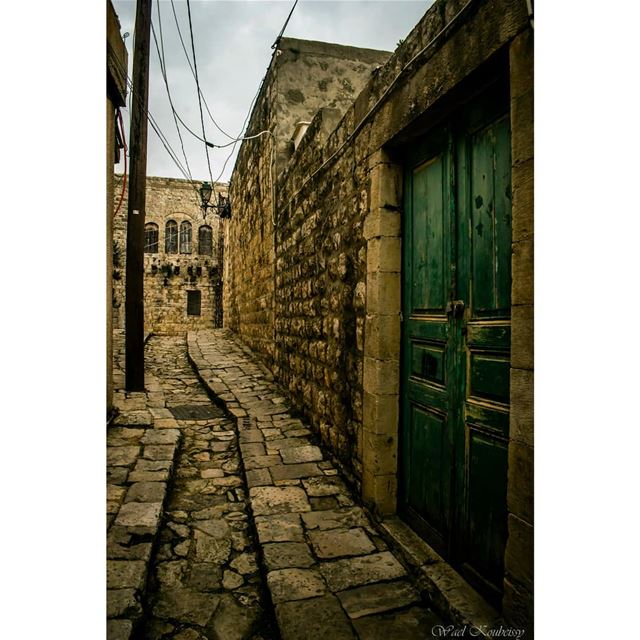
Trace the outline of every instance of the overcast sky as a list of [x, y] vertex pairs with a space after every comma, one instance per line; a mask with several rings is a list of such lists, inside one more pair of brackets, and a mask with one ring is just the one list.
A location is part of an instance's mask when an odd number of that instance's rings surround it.
[[[248, 109], [269, 64], [272, 52], [271, 46], [279, 33], [293, 5], [293, 0], [191, 0], [190, 5], [199, 82], [210, 112], [222, 130], [235, 137], [241, 133]], [[400, 39], [405, 38], [434, 0], [299, 0], [285, 32], [285, 36], [393, 51]], [[170, 106], [152, 33], [150, 58], [149, 111], [182, 165], [183, 171], [174, 162], [154, 131], [149, 126], [147, 175], [184, 178], [183, 170], [197, 181], [209, 179], [205, 145], [179, 125], [189, 169], [188, 171]], [[158, 42], [161, 28], [168, 84], [176, 112], [191, 130], [201, 136], [202, 132], [195, 81], [179, 37], [174, 10], [186, 48], [191, 59], [191, 44], [186, 0], [154, 1], [152, 19]], [[120, 20], [122, 33], [131, 34], [125, 40], [129, 56], [129, 75], [132, 76], [133, 41], [136, 0], [111, 0]], [[239, 145], [230, 156], [232, 149], [209, 149], [212, 179], [229, 180]], [[230, 140], [215, 127], [203, 103], [206, 138], [215, 144], [226, 144]], [[123, 110], [127, 140], [129, 135], [129, 108]], [[121, 162], [115, 169], [121, 174], [125, 165]]]

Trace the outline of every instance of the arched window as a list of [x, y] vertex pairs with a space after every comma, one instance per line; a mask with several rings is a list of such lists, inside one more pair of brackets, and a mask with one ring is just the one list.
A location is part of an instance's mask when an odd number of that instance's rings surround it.
[[158, 225], [154, 223], [146, 223], [145, 226], [145, 230], [144, 253], [158, 253]]
[[178, 251], [178, 228], [177, 224], [174, 220], [170, 220], [166, 222], [165, 233], [165, 253], [172, 254], [176, 254]]
[[179, 246], [179, 250], [181, 254], [190, 254], [192, 251], [192, 227], [191, 223], [187, 221], [183, 221], [180, 225]]
[[198, 238], [198, 254], [203, 255], [212, 256], [212, 228], [207, 225], [203, 225], [199, 227]]

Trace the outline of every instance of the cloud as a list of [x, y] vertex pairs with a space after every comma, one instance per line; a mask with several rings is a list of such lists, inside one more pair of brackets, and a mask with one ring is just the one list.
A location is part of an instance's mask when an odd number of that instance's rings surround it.
[[[268, 67], [272, 53], [271, 46], [282, 27], [293, 5], [292, 1], [264, 0], [194, 0], [190, 4], [199, 80], [209, 109], [222, 129], [235, 136], [240, 132], [250, 104]], [[391, 0], [299, 0], [286, 30], [286, 36], [385, 50], [394, 50], [399, 39], [404, 38], [431, 5], [431, 1]], [[159, 2], [160, 22], [157, 3], [153, 6], [153, 24], [159, 39], [161, 26], [167, 75], [173, 103], [178, 114], [197, 135], [203, 136], [195, 82], [177, 31], [171, 1]], [[157, 52], [152, 37], [151, 44], [149, 110], [184, 170], [186, 165], [160, 69]], [[150, 127], [148, 139], [147, 175], [185, 178], [183, 174]], [[192, 178], [197, 181], [209, 179], [205, 145], [181, 127], [184, 149]], [[126, 39], [131, 72], [136, 3], [132, 0], [112, 0], [123, 31], [132, 34]], [[191, 59], [191, 45], [186, 1], [174, 0], [175, 11], [187, 51]], [[231, 150], [225, 149], [208, 149], [212, 176], [217, 178]], [[204, 122], [207, 139], [218, 145], [229, 141], [213, 124], [203, 103]], [[239, 143], [220, 179], [226, 181], [231, 174]], [[128, 110], [124, 111], [127, 138], [129, 136]], [[115, 171], [124, 170], [122, 162]]]

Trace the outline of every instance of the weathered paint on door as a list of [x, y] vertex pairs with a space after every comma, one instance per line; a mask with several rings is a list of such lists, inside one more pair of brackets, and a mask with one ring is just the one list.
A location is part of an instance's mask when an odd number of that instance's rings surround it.
[[485, 100], [457, 115], [454, 124], [440, 127], [408, 153], [405, 175], [403, 282], [402, 417], [401, 508], [410, 523], [487, 595], [497, 600], [502, 589], [503, 561], [507, 529], [506, 491], [509, 408], [511, 248], [511, 174], [509, 118], [495, 102]]

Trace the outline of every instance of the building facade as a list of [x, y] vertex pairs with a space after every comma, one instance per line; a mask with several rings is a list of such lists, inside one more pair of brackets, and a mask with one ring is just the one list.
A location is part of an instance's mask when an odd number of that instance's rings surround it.
[[[222, 291], [221, 268], [222, 243], [220, 218], [210, 211], [204, 218], [196, 188], [191, 181], [169, 178], [147, 177], [146, 193], [145, 239], [144, 254], [144, 317], [145, 333], [176, 334], [195, 329], [213, 328], [222, 324]], [[111, 303], [113, 314], [113, 327], [124, 330], [125, 269], [127, 216], [127, 188], [122, 189], [122, 176], [115, 176], [115, 200], [119, 209], [114, 222], [113, 297]], [[217, 192], [226, 194], [226, 187], [217, 183], [213, 198], [217, 198]]]
[[117, 164], [120, 151], [116, 138], [118, 109], [125, 106], [126, 88], [127, 51], [120, 33], [120, 24], [111, 2], [107, 0], [106, 6], [107, 16], [107, 93], [106, 116], [106, 166], [107, 170], [106, 217], [107, 236], [106, 241], [107, 271], [107, 361], [107, 415], [113, 411], [113, 329], [111, 308], [113, 295], [112, 277], [113, 265], [113, 253], [114, 177], [114, 164]]
[[[270, 132], [242, 145], [230, 184], [232, 216], [225, 229], [225, 323], [258, 352], [333, 453], [368, 505], [383, 518], [397, 514], [512, 624], [532, 629], [533, 599], [533, 29], [525, 0], [437, 0], [393, 54], [366, 52], [367, 61], [358, 60], [358, 50], [281, 38], [252, 114], [248, 133]], [[348, 97], [336, 70], [350, 68]], [[323, 72], [336, 78], [330, 86]]]

